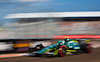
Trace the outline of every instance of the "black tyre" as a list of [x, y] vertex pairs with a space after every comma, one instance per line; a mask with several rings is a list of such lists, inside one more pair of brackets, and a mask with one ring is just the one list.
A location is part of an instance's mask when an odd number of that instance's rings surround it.
[[90, 44], [84, 44], [86, 45], [82, 45], [81, 47], [84, 53], [92, 53], [92, 49], [93, 49]]

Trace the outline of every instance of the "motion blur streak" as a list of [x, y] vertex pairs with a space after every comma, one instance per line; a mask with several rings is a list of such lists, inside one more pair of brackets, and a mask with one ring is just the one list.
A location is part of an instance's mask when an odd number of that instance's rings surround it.
[[0, 51], [5, 51], [14, 49], [13, 48], [13, 44], [11, 43], [7, 44], [6, 42], [0, 42]]
[[[34, 18], [47, 17], [100, 17], [100, 11], [92, 11], [88, 12], [51, 12], [37, 13], [22, 13], [14, 14], [10, 14], [4, 17], [5, 18]], [[92, 14], [92, 15], [91, 16], [91, 14]]]
[[29, 43], [23, 43], [21, 44], [15, 44], [14, 47], [29, 47]]
[[93, 49], [94, 52], [91, 54], [82, 54], [70, 56], [60, 57], [25, 57], [11, 58], [6, 58], [6, 60], [4, 59], [0, 59], [1, 62], [100, 62], [100, 53], [99, 55], [100, 51], [100, 48]]

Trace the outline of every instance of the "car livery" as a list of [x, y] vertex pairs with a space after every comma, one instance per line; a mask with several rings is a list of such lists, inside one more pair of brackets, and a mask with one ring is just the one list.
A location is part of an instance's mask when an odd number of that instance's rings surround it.
[[83, 42], [83, 41], [76, 40], [74, 39], [69, 39], [67, 38], [63, 40], [59, 40], [57, 44], [53, 44], [49, 46], [45, 47], [44, 48], [42, 44], [37, 45], [32, 53], [30, 53], [30, 55], [41, 56], [41, 55], [52, 56], [59, 56], [63, 57], [67, 55], [79, 54], [84, 52], [85, 53], [92, 53], [92, 48], [90, 43], [86, 43], [91, 41], [89, 40], [87, 40]]

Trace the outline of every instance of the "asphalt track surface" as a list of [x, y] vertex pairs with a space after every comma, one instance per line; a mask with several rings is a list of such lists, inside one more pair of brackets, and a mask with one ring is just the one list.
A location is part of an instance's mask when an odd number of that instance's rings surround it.
[[70, 55], [63, 57], [44, 57], [46, 56], [38, 57], [22, 57], [8, 58], [4, 58], [0, 59], [0, 62], [100, 62], [100, 48], [96, 48], [92, 50], [95, 51], [91, 54], [84, 53], [82, 54], [74, 55]]

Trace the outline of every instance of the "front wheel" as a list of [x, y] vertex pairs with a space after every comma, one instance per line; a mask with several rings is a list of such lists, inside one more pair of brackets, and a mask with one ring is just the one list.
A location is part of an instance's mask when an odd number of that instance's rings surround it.
[[65, 46], [61, 46], [59, 49], [58, 54], [58, 56], [63, 57], [66, 55], [66, 47]]

